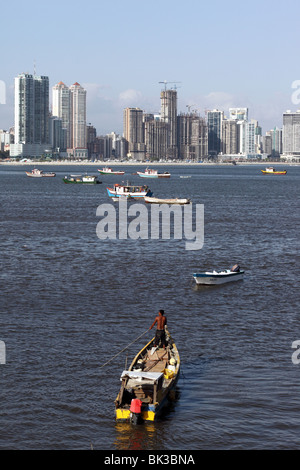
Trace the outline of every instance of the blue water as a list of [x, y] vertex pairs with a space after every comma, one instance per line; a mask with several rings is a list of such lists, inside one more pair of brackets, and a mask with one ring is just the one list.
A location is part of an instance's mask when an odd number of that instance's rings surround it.
[[[98, 205], [109, 202], [105, 184], [129, 179], [132, 183], [141, 183], [141, 179], [134, 174], [139, 167], [127, 166], [125, 177], [99, 176], [103, 185], [67, 185], [61, 180], [66, 174], [84, 172], [96, 174], [96, 167], [50, 167], [58, 175], [54, 178], [29, 178], [24, 174], [28, 167], [1, 165], [0, 170], [0, 266], [0, 339], [6, 345], [6, 364], [0, 364], [1, 402], [0, 449], [97, 449], [101, 450], [282, 449], [298, 449], [300, 445], [299, 365], [292, 363], [292, 342], [299, 339], [299, 189], [300, 167], [288, 166], [287, 176], [262, 176], [259, 165], [238, 166], [166, 166], [159, 169], [172, 172], [170, 180], [148, 180], [148, 184], [156, 197], [190, 197], [194, 205], [204, 203], [204, 244], [201, 250], [187, 251], [184, 240], [119, 240], [100, 240], [96, 235]], [[159, 308], [165, 309], [170, 331], [181, 353], [182, 371], [177, 390], [177, 398], [158, 422], [137, 427], [114, 421], [114, 403], [120, 384], [119, 378], [125, 365], [152, 336], [148, 331]], [[245, 280], [214, 287], [195, 287], [192, 272], [230, 267], [236, 262], [245, 270]], [[146, 333], [126, 351], [101, 367], [142, 333]], [[178, 177], [183, 174], [193, 176], [187, 180]]]

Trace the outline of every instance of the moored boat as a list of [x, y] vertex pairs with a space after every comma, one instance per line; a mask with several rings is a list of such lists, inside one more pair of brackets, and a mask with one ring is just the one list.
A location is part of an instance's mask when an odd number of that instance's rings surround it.
[[56, 173], [52, 172], [43, 172], [43, 170], [35, 169], [34, 168], [31, 172], [27, 172], [26, 170], [26, 175], [30, 177], [55, 177], [56, 175]]
[[209, 271], [192, 274], [196, 283], [196, 284], [209, 285], [214, 285], [221, 284], [229, 282], [241, 280], [243, 279], [244, 271], [240, 269], [240, 268], [237, 264], [230, 269], [226, 269], [222, 271]]
[[166, 336], [167, 344], [165, 349], [153, 346], [155, 338], [145, 345], [142, 349], [136, 356], [128, 369], [123, 371], [121, 378], [122, 383], [115, 404], [116, 419], [135, 422], [152, 421], [156, 420], [162, 410], [168, 403], [171, 393], [175, 388], [179, 377], [180, 369], [180, 357], [175, 343], [166, 328]]
[[141, 176], [139, 177], [152, 178], [170, 178], [170, 176], [171, 176], [169, 172], [159, 173], [157, 170], [153, 169], [146, 168], [144, 172], [141, 172], [137, 171], [137, 175]]
[[264, 174], [266, 174], [283, 175], [285, 175], [287, 172], [287, 170], [277, 170], [273, 167], [268, 167], [264, 170], [262, 170], [260, 171]]
[[185, 198], [179, 199], [181, 198], [166, 199], [151, 197], [146, 196], [145, 195], [144, 200], [146, 203], [159, 204], [178, 204], [182, 205], [186, 204], [190, 204], [191, 200], [189, 198]]
[[64, 183], [69, 184], [101, 184], [102, 182], [97, 179], [97, 176], [89, 175], [68, 175], [70, 176], [65, 176], [63, 179]]
[[105, 167], [101, 169], [98, 169], [99, 172], [104, 175], [124, 175], [125, 172], [124, 171], [114, 170], [110, 167]]
[[129, 183], [125, 184], [115, 184], [114, 183], [113, 188], [107, 187], [107, 192], [109, 197], [115, 197], [113, 198], [119, 197], [126, 198], [130, 197], [136, 199], [144, 198], [146, 196], [151, 196], [152, 194], [151, 190], [145, 185], [133, 185]]

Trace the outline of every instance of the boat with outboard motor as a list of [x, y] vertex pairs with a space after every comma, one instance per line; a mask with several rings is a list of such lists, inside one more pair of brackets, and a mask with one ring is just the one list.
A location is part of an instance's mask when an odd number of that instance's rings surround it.
[[136, 424], [145, 421], [155, 421], [160, 414], [163, 408], [167, 405], [176, 386], [179, 377], [180, 369], [180, 357], [175, 343], [171, 337], [167, 328], [165, 327], [167, 343], [165, 349], [154, 346], [154, 338], [142, 348], [133, 360], [128, 370], [123, 371], [120, 379], [122, 383], [115, 404], [116, 420], [130, 421]]
[[228, 282], [241, 280], [243, 279], [244, 271], [240, 269], [239, 265], [234, 265], [231, 269], [227, 269], [220, 271], [209, 271], [192, 274], [196, 283], [196, 284], [207, 285], [214, 285], [226, 283]]

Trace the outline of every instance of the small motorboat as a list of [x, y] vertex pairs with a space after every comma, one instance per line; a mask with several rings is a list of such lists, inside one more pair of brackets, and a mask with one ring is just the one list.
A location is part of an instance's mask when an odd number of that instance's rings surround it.
[[99, 172], [104, 175], [124, 175], [125, 172], [123, 171], [118, 171], [114, 170], [110, 167], [105, 167], [101, 169], [98, 169]]
[[170, 176], [171, 176], [169, 172], [159, 173], [157, 170], [153, 169], [146, 168], [144, 172], [139, 172], [138, 170], [137, 174], [138, 176], [146, 178], [170, 178]]
[[164, 199], [152, 197], [145, 196], [143, 200], [147, 203], [158, 204], [180, 204], [178, 205], [190, 204], [191, 200], [187, 198], [179, 199], [181, 198], [168, 199]]
[[207, 285], [214, 285], [221, 284], [229, 282], [241, 280], [243, 279], [244, 271], [240, 269], [239, 265], [235, 265], [230, 269], [226, 269], [222, 271], [211, 271], [196, 273], [192, 274], [196, 283], [196, 284]]
[[101, 184], [102, 182], [97, 179], [97, 176], [89, 175], [68, 175], [70, 176], [65, 176], [63, 179], [64, 183], [69, 184]]
[[140, 422], [156, 420], [162, 410], [168, 403], [168, 399], [174, 390], [178, 380], [180, 371], [180, 359], [177, 347], [166, 327], [166, 336], [167, 344], [165, 349], [153, 346], [155, 338], [143, 347], [133, 360], [128, 370], [124, 370], [121, 375], [122, 384], [118, 395], [115, 401], [115, 406], [116, 420], [130, 421], [136, 424]]
[[264, 170], [261, 170], [262, 173], [265, 174], [283, 175], [285, 175], [287, 172], [287, 170], [283, 170], [279, 171], [280, 170], [275, 170], [275, 168], [273, 167], [268, 167]]
[[31, 172], [27, 172], [26, 170], [26, 175], [30, 177], [55, 177], [56, 175], [56, 173], [52, 172], [45, 172], [44, 174], [43, 170], [35, 169], [34, 168]]
[[106, 188], [107, 190], [108, 196], [112, 198], [120, 197], [124, 198], [124, 197], [128, 198], [130, 197], [136, 199], [144, 198], [146, 196], [151, 196], [152, 194], [151, 190], [145, 185], [133, 185], [129, 183], [125, 184], [115, 184], [114, 183], [113, 188], [108, 187]]

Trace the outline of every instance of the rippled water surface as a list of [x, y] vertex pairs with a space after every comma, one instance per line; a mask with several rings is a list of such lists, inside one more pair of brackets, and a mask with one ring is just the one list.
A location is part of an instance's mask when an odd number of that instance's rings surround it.
[[[289, 166], [286, 177], [262, 176], [259, 165], [166, 167], [172, 174], [170, 180], [148, 180], [149, 185], [157, 197], [191, 197], [193, 204], [204, 204], [204, 247], [200, 250], [186, 250], [184, 240], [100, 240], [96, 234], [98, 205], [109, 202], [106, 192], [107, 183], [120, 182], [122, 177], [102, 176], [103, 185], [65, 185], [61, 179], [68, 173], [78, 173], [78, 167], [53, 167], [57, 178], [29, 178], [24, 174], [28, 166], [0, 167], [1, 218], [0, 223], [1, 270], [0, 339], [6, 346], [6, 365], [0, 365], [1, 390], [0, 449], [98, 449], [103, 450], [146, 449], [150, 450], [239, 449], [292, 449], [300, 447], [300, 366], [292, 363], [292, 342], [300, 339], [299, 270], [299, 191], [300, 167]], [[151, 336], [148, 330], [159, 308], [165, 308], [169, 328], [181, 354], [182, 371], [177, 390], [177, 398], [158, 422], [136, 427], [114, 421], [114, 402], [120, 385], [119, 377], [126, 364]], [[244, 281], [212, 287], [195, 287], [191, 273], [199, 270], [227, 268], [238, 262], [245, 271]], [[134, 174], [138, 168], [127, 166], [125, 178], [140, 184], [142, 180]], [[144, 332], [144, 336], [106, 366], [100, 367]], [[80, 169], [96, 174], [96, 167]], [[183, 180], [179, 175], [192, 175]]]

